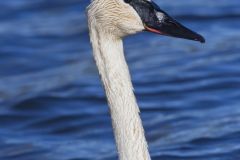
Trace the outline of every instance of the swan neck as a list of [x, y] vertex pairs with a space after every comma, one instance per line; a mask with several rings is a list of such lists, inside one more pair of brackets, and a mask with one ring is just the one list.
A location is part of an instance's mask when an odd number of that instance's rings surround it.
[[134, 94], [131, 80], [128, 67], [124, 56], [123, 49], [123, 43], [121, 38], [115, 37], [111, 34], [107, 34], [101, 31], [93, 25], [92, 27], [90, 24], [90, 36], [93, 48], [94, 58], [96, 62], [97, 66], [106, 95], [108, 102], [116, 144], [120, 160], [150, 160], [147, 143], [144, 135], [144, 131], [141, 120], [139, 114], [139, 110]]

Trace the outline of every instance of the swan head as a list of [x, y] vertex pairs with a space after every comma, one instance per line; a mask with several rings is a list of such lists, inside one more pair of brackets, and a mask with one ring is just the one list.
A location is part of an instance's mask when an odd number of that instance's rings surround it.
[[88, 16], [91, 22], [91, 17], [94, 17], [94, 21], [97, 23], [99, 30], [108, 33], [116, 35], [114, 36], [122, 37], [139, 32], [143, 31], [147, 31], [163, 35], [192, 40], [197, 41], [204, 43], [205, 39], [199, 34], [189, 29], [180, 23], [170, 16], [165, 12], [155, 3], [151, 0], [93, 0], [93, 1], [89, 8], [88, 12]]

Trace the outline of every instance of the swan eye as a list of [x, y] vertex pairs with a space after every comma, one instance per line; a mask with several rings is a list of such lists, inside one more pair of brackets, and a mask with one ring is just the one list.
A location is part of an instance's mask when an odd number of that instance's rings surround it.
[[[137, 0], [138, 2], [142, 1], [143, 2], [153, 2], [150, 0]], [[135, 0], [124, 0], [125, 3], [130, 3], [131, 2]]]
[[129, 3], [133, 0], [124, 0], [125, 3]]

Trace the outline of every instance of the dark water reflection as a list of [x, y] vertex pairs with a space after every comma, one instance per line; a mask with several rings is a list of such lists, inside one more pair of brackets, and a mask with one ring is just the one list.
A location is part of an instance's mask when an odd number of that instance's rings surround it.
[[[84, 11], [89, 2], [85, 0], [53, 0], [49, 1], [41, 0], [30, 1], [26, 0], [13, 0], [9, 1], [1, 1], [0, 20], [0, 77], [0, 160], [88, 160], [93, 159], [104, 160], [117, 159], [113, 138], [110, 120], [104, 94], [100, 84], [92, 57]], [[147, 138], [149, 142], [152, 160], [236, 160], [240, 159], [240, 41], [240, 0], [221, 0], [217, 1], [201, 0], [182, 1], [174, 0], [158, 0], [157, 3], [183, 23], [203, 34], [207, 40], [207, 44], [203, 45], [193, 42], [145, 33], [130, 37], [125, 40], [126, 54], [131, 71], [136, 93], [142, 113]]]

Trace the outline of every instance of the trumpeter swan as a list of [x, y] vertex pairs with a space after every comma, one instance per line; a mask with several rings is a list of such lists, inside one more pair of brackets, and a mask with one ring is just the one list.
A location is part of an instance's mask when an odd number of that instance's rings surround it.
[[165, 12], [160, 9], [153, 1], [149, 0], [93, 0], [88, 8], [88, 20], [90, 35], [94, 56], [99, 72], [105, 91], [109, 106], [114, 134], [117, 148], [120, 160], [150, 160], [147, 143], [144, 135], [144, 131], [139, 114], [139, 109], [134, 95], [133, 88], [127, 64], [124, 56], [122, 38], [128, 35], [134, 34], [145, 30], [163, 35], [167, 35], [182, 38], [203, 42], [205, 41], [203, 37], [185, 27], [172, 18]]

